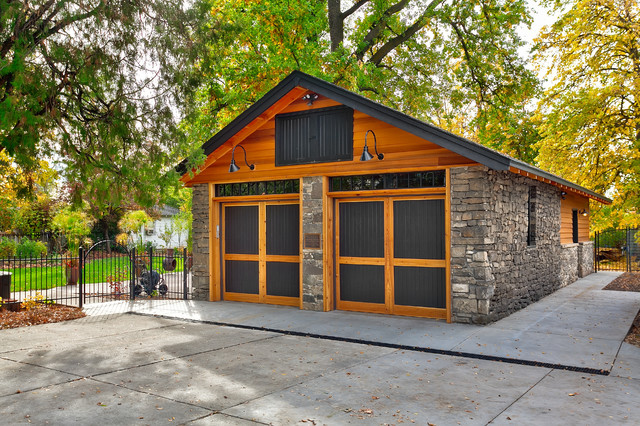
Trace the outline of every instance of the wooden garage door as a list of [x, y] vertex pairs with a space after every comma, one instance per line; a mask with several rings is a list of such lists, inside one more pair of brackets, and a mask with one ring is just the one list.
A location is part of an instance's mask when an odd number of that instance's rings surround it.
[[338, 309], [440, 318], [446, 318], [447, 291], [445, 222], [445, 200], [440, 197], [398, 198], [379, 198], [338, 201], [336, 254], [337, 252], [336, 288]]
[[299, 204], [290, 202], [258, 202], [254, 203], [230, 204], [223, 205], [223, 286], [223, 299], [228, 300], [299, 306], [300, 282]]

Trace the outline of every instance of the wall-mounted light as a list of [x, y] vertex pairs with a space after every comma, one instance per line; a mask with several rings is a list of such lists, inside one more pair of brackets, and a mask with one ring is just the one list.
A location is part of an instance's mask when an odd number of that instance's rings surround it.
[[561, 199], [563, 200], [567, 199], [566, 198], [567, 193], [564, 191], [562, 191], [561, 194]]
[[363, 150], [363, 152], [361, 156], [360, 161], [368, 161], [374, 158], [369, 152], [368, 149], [367, 141], [367, 137], [369, 133], [372, 133], [374, 138], [374, 148], [376, 155], [379, 160], [381, 160], [384, 158], [384, 154], [380, 153], [378, 153], [377, 148], [377, 141], [375, 133], [371, 130], [367, 130], [366, 134], [365, 135], [365, 144]]
[[229, 172], [231, 173], [236, 172], [240, 169], [236, 164], [234, 158], [235, 148], [240, 147], [244, 151], [244, 155], [245, 163], [250, 170], [254, 170], [256, 165], [247, 163], [247, 156], [246, 149], [241, 145], [239, 144], [235, 146], [234, 147], [232, 151], [232, 157], [231, 162], [229, 168]]
[[302, 97], [302, 101], [303, 100], [307, 101], [307, 105], [310, 106], [312, 106], [314, 101], [318, 99], [319, 95], [315, 93], [308, 93]]
[[580, 214], [586, 217], [587, 215], [588, 217], [588, 211], [586, 209], [582, 209], [584, 210], [579, 211], [579, 215]]

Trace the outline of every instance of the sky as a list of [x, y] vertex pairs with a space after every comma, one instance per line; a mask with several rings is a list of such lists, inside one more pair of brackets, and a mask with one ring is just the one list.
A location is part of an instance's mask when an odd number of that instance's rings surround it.
[[[523, 26], [519, 27], [519, 33], [523, 41], [527, 43], [526, 45], [519, 49], [520, 56], [524, 58], [528, 58], [531, 47], [533, 46], [534, 40], [539, 34], [541, 29], [545, 26], [551, 26], [555, 21], [557, 16], [550, 15], [548, 9], [540, 5], [535, 0], [529, 0], [529, 5], [532, 11], [532, 15], [533, 21], [530, 28]], [[542, 82], [544, 88], [547, 88], [552, 84], [546, 79], [545, 74], [546, 70], [542, 69], [536, 70], [530, 61], [527, 61], [531, 70], [538, 73], [538, 77]]]

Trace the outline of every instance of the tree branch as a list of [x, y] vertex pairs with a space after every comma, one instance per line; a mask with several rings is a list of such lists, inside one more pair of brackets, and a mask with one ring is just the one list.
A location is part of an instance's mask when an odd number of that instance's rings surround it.
[[399, 2], [389, 7], [376, 22], [373, 23], [368, 33], [363, 39], [363, 45], [357, 50], [355, 54], [358, 59], [362, 60], [366, 51], [370, 49], [386, 24], [387, 18], [394, 14], [399, 12], [407, 6], [409, 0], [400, 0]]
[[370, 1], [371, 0], [358, 0], [352, 7], [341, 13], [341, 17], [343, 21], [345, 19], [349, 16], [355, 12], [362, 6]]
[[432, 15], [435, 8], [441, 4], [445, 0], [433, 0], [417, 20], [401, 34], [393, 38], [387, 42], [379, 49], [375, 53], [368, 61], [378, 66], [383, 59], [392, 51], [401, 44], [408, 40], [426, 25], [427, 19]]

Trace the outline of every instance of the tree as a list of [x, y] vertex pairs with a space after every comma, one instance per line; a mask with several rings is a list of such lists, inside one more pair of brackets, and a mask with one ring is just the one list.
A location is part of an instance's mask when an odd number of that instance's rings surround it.
[[52, 169], [48, 161], [40, 160], [36, 163], [33, 170], [23, 169], [20, 165], [16, 164], [13, 158], [8, 155], [6, 151], [0, 151], [0, 197], [4, 197], [12, 200], [15, 204], [20, 200], [31, 199], [38, 195], [45, 196], [51, 196], [55, 191], [59, 174], [56, 170]]
[[45, 196], [41, 196], [30, 200], [20, 202], [14, 213], [13, 220], [13, 227], [20, 235], [27, 236], [33, 239], [38, 239], [42, 237], [43, 233], [50, 230], [53, 212], [54, 202], [49, 198]]
[[535, 137], [535, 132], [520, 133], [519, 129], [524, 105], [536, 93], [537, 81], [518, 56], [517, 49], [522, 44], [515, 30], [517, 25], [529, 23], [530, 18], [525, 1], [475, 0], [463, 2], [445, 2], [441, 0], [362, 0], [347, 2], [339, 1], [295, 0], [289, 1], [209, 0], [212, 12], [206, 26], [198, 33], [199, 40], [205, 40], [209, 52], [196, 64], [195, 72], [205, 76], [198, 98], [200, 112], [188, 120], [186, 127], [194, 139], [205, 139], [245, 109], [292, 70], [300, 70], [320, 77], [390, 106], [523, 158], [530, 159], [533, 153], [527, 148]]
[[[144, 210], [136, 210], [125, 213], [118, 223], [118, 226], [124, 234], [124, 238], [120, 237], [116, 239], [129, 244], [129, 246], [134, 246], [139, 253], [143, 252], [145, 248], [143, 238], [144, 226], [149, 223], [152, 223], [152, 219]], [[136, 236], [138, 237], [138, 241], [135, 240]]]
[[153, 203], [162, 186], [174, 182], [176, 176], [170, 172], [174, 164], [188, 154], [188, 144], [177, 126], [179, 119], [174, 113], [189, 103], [190, 81], [184, 79], [185, 66], [198, 51], [191, 44], [191, 25], [201, 17], [194, 9], [183, 8], [183, 4], [156, 0], [91, 0], [80, 2], [68, 0], [2, 0], [0, 4], [0, 152], [5, 150], [22, 169], [29, 171], [36, 169], [39, 160], [48, 156], [58, 157], [66, 167], [64, 173], [69, 181], [83, 183], [83, 189], [98, 192], [103, 199], [118, 202], [124, 194], [118, 188], [125, 187], [133, 191], [127, 194], [147, 204]]
[[[640, 9], [636, 0], [576, 0], [550, 28], [544, 29], [537, 44], [539, 64], [549, 64], [548, 72], [555, 84], [546, 92], [539, 106], [538, 117], [542, 139], [538, 144], [539, 152], [538, 161], [541, 166], [577, 183], [612, 197], [615, 201], [611, 208], [597, 208], [592, 221], [596, 230], [612, 226], [640, 224], [637, 213], [640, 206], [640, 74]], [[559, 12], [565, 6], [557, 2], [549, 2]]]
[[61, 210], [53, 217], [52, 224], [53, 228], [62, 233], [67, 238], [67, 248], [71, 257], [76, 255], [81, 244], [90, 245], [91, 241], [84, 241], [89, 234], [94, 220], [84, 212], [79, 210], [73, 210], [69, 207], [66, 207]]

